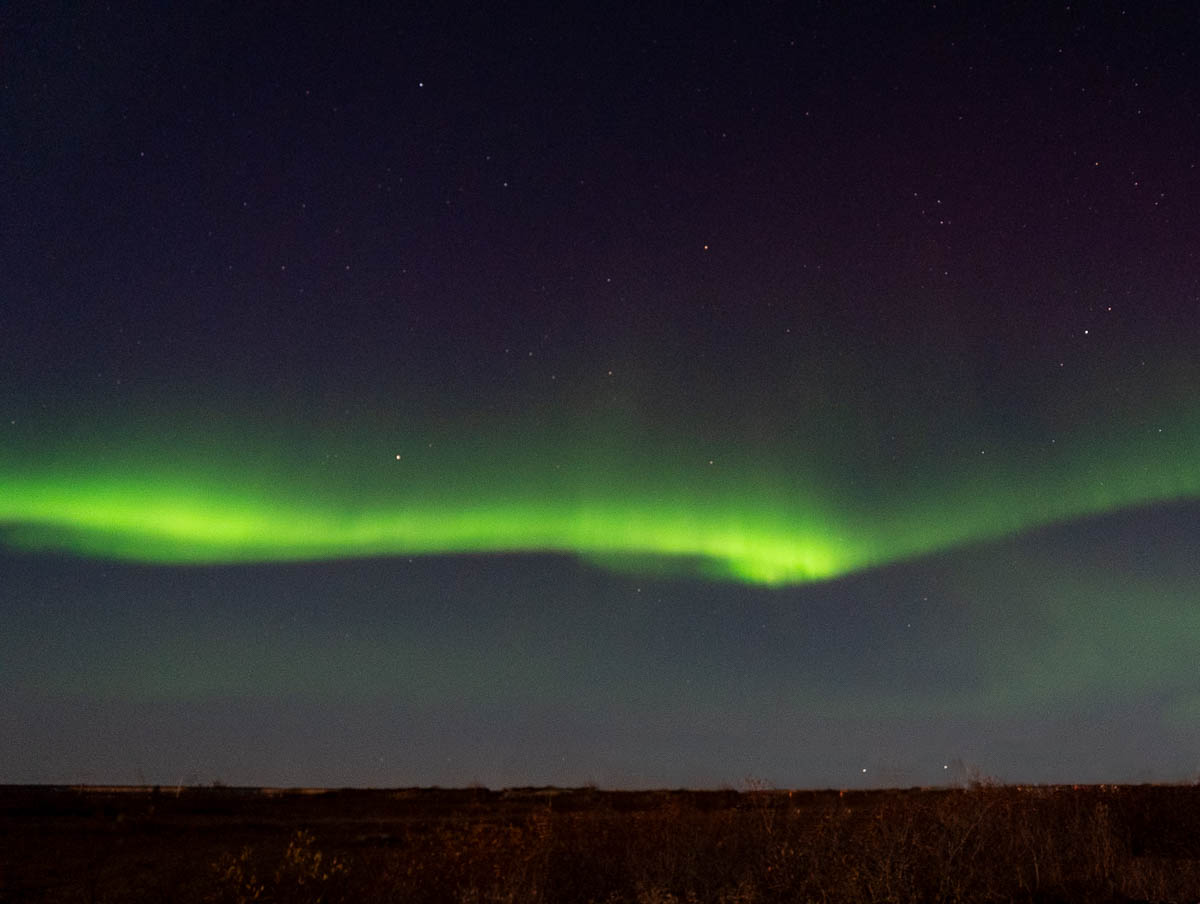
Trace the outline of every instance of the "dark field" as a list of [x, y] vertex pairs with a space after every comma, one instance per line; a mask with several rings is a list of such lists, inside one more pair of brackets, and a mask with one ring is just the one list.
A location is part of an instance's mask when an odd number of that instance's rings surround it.
[[529, 902], [711, 902], [1200, 901], [1200, 786], [1093, 786], [1023, 787], [980, 785], [969, 788], [842, 792], [718, 791], [615, 792], [590, 789], [297, 791], [218, 788], [171, 790], [0, 787], [0, 902], [244, 901]]

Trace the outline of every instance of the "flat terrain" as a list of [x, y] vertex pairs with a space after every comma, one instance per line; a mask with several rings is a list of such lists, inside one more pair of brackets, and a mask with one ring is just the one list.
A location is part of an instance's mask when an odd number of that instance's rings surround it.
[[1200, 786], [1004, 786], [980, 785], [968, 788], [865, 791], [602, 791], [594, 789], [488, 789], [310, 790], [305, 789], [0, 787], [0, 902], [214, 901], [575, 902], [658, 904], [679, 902], [1200, 901]]

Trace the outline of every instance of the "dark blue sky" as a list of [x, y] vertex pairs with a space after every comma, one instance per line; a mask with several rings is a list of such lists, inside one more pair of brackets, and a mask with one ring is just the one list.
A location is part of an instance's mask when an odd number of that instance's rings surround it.
[[328, 785], [490, 784], [736, 785], [751, 777], [786, 786], [928, 783], [963, 777], [964, 763], [1013, 782], [1187, 779], [1200, 772], [1200, 695], [1191, 655], [1200, 632], [1200, 401], [1200, 75], [1200, 19], [1186, 8], [1059, 4], [962, 9], [927, 3], [699, 5], [670, 16], [639, 6], [570, 4], [529, 12], [446, 5], [289, 6], [39, 3], [0, 12], [0, 550], [0, 782], [121, 781]]

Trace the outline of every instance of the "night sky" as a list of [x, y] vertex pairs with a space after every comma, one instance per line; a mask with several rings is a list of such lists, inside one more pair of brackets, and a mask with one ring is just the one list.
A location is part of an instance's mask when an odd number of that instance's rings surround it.
[[1200, 769], [1200, 17], [1188, 4], [696, 3], [665, 15], [644, 4], [511, 6], [39, 2], [0, 10], [0, 781], [353, 785], [850, 786], [943, 783], [981, 774], [1009, 781], [1192, 780]]

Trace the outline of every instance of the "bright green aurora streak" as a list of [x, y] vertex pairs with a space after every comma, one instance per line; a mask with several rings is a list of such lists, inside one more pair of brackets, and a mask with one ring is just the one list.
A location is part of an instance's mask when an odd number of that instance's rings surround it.
[[380, 491], [386, 480], [314, 484], [269, 468], [249, 475], [227, 452], [203, 468], [184, 462], [173, 470], [162, 468], [163, 452], [136, 460], [114, 454], [102, 468], [64, 467], [62, 456], [29, 468], [30, 455], [0, 463], [0, 536], [9, 546], [156, 563], [247, 563], [375, 556], [541, 552], [573, 554], [617, 570], [679, 573], [768, 585], [785, 585], [821, 579], [1096, 513], [1200, 496], [1200, 468], [1195, 465], [1200, 423], [1190, 429], [1138, 434], [1126, 441], [1081, 445], [1051, 460], [999, 454], [955, 467], [926, 468], [923, 480], [891, 481], [881, 500], [836, 485], [818, 493], [798, 479], [751, 480], [756, 465], [749, 454], [725, 469], [731, 476], [715, 488], [668, 471], [622, 463], [593, 475], [581, 487], [537, 480], [537, 469], [521, 471], [515, 453], [501, 456], [484, 472], [463, 476], [462, 460], [426, 470], [420, 492]]

